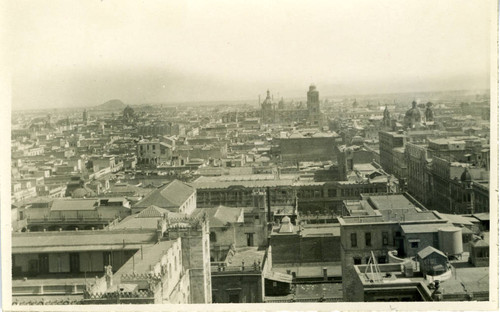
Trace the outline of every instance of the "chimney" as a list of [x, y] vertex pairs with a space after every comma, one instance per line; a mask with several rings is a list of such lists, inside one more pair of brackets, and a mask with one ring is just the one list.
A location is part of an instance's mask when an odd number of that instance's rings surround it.
[[270, 193], [270, 187], [267, 187], [266, 191], [267, 199], [268, 218], [267, 222], [272, 222], [271, 215], [271, 210]]

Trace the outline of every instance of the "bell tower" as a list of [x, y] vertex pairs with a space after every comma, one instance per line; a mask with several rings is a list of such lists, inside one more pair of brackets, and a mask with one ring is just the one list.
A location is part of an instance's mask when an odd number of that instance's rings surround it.
[[311, 126], [323, 127], [322, 126], [322, 122], [320, 106], [319, 97], [319, 93], [316, 88], [315, 84], [311, 84], [307, 93], [307, 99], [308, 121]]

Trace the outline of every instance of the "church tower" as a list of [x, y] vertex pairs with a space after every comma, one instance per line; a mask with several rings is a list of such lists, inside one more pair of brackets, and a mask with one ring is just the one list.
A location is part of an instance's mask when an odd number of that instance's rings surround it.
[[323, 127], [322, 126], [322, 117], [320, 108], [319, 93], [316, 88], [317, 87], [314, 84], [310, 85], [309, 90], [307, 93], [307, 99], [308, 121], [311, 126]]
[[271, 95], [269, 90], [267, 90], [267, 93], [266, 98], [261, 104], [261, 115], [262, 113], [261, 119], [262, 123], [267, 124], [274, 123], [274, 117], [275, 109], [274, 104], [272, 100]]

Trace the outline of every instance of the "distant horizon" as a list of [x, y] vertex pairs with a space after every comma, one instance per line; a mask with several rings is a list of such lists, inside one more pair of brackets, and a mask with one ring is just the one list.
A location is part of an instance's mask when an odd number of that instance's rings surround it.
[[[231, 99], [209, 100], [173, 101], [145, 102], [133, 103], [124, 101], [121, 99], [116, 97], [107, 100], [101, 103], [79, 106], [67, 106], [36, 108], [22, 108], [12, 106], [12, 111], [29, 111], [52, 110], [81, 109], [92, 109], [113, 100], [120, 100], [125, 105], [135, 106], [158, 105], [174, 106], [179, 105], [193, 106], [199, 104], [204, 105], [217, 104], [240, 105], [253, 105], [258, 104], [258, 98], [250, 99]], [[435, 93], [472, 92], [489, 93], [491, 88], [478, 88], [476, 89], [452, 89], [448, 90], [444, 89], [438, 90], [414, 91], [400, 92], [363, 93], [351, 93], [327, 95], [322, 95], [320, 89], [317, 90], [320, 92], [320, 100], [336, 98], [350, 98], [358, 96], [361, 98], [368, 96], [399, 96], [403, 95]], [[295, 100], [306, 99], [306, 95], [299, 97], [282, 97], [286, 101], [290, 101]], [[264, 92], [261, 95], [261, 101], [265, 99]], [[282, 98], [280, 98], [274, 101], [278, 101]], [[270, 90], [272, 95], [274, 93]]]

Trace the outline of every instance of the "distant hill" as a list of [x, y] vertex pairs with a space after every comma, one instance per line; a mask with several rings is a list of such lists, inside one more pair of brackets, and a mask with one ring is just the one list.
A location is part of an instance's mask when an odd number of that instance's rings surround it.
[[102, 110], [123, 110], [127, 105], [122, 102], [121, 100], [117, 99], [113, 99], [106, 102], [95, 107], [95, 109]]

